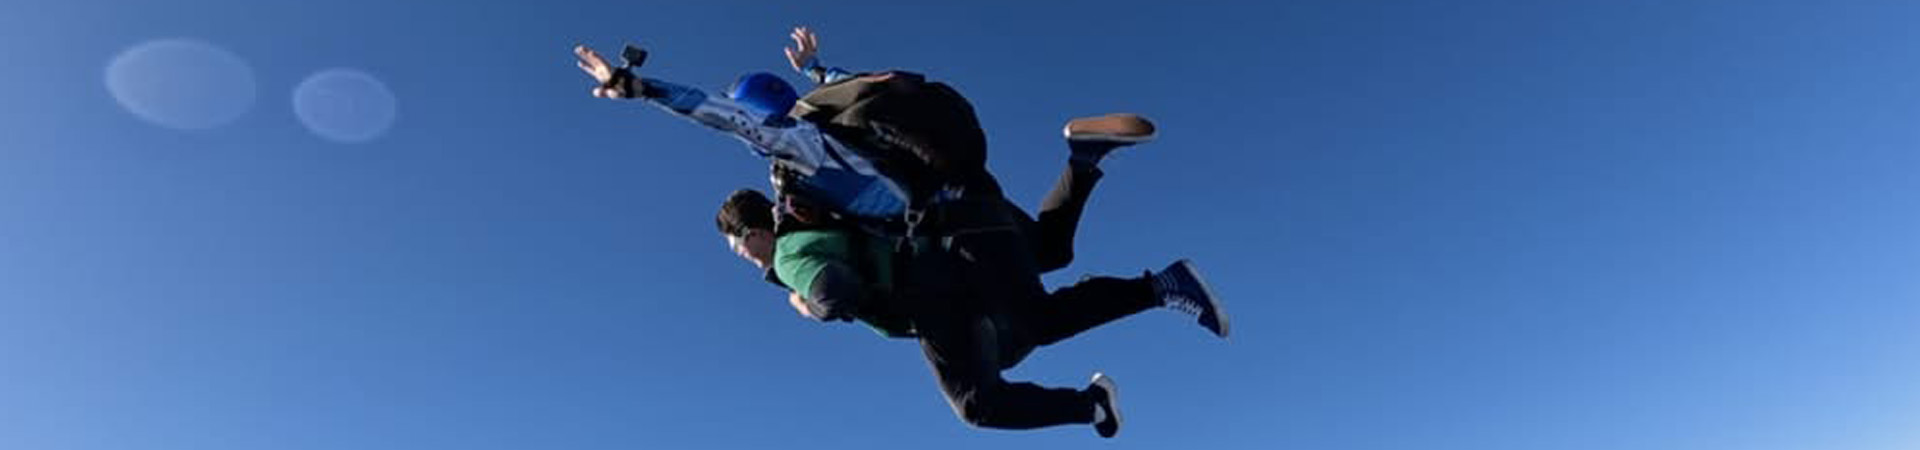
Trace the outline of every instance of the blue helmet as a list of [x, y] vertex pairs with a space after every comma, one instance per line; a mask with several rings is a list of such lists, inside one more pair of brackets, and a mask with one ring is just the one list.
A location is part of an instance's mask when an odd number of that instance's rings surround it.
[[756, 72], [742, 76], [727, 91], [727, 97], [769, 116], [786, 115], [799, 98], [793, 87], [780, 77], [769, 73]]

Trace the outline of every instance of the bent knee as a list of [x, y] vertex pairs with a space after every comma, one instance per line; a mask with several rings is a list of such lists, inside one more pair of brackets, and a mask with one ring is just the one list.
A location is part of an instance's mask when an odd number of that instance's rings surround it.
[[987, 412], [987, 408], [976, 406], [956, 406], [955, 412], [957, 416], [961, 421], [969, 426], [976, 428], [992, 428], [992, 415]]
[[1075, 256], [1071, 250], [1043, 252], [1037, 255], [1037, 269], [1039, 273], [1047, 273], [1064, 268], [1071, 264]]
[[971, 427], [980, 428], [996, 428], [995, 399], [991, 392], [979, 391], [956, 398], [950, 398], [950, 403], [957, 418]]

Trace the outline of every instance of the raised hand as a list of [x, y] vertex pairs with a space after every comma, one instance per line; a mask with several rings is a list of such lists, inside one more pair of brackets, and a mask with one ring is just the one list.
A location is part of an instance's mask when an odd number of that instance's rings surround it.
[[789, 37], [795, 42], [795, 46], [783, 48], [791, 65], [797, 70], [803, 71], [817, 63], [818, 49], [817, 37], [808, 27], [796, 27]]
[[610, 83], [615, 77], [615, 71], [619, 70], [598, 53], [585, 45], [579, 45], [573, 50], [578, 60], [576, 65], [595, 80], [597, 84], [591, 91], [593, 97], [614, 99], [631, 98], [632, 94], [624, 83]]

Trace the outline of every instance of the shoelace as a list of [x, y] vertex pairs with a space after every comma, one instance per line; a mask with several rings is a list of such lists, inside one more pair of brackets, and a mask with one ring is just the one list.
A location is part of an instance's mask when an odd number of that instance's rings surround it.
[[1197, 316], [1203, 312], [1202, 306], [1196, 301], [1183, 295], [1169, 295], [1167, 300], [1164, 306], [1170, 309]]
[[1162, 298], [1162, 306], [1174, 310], [1197, 316], [1203, 312], [1203, 308], [1198, 301], [1182, 293], [1176, 288], [1168, 275], [1163, 273], [1153, 275], [1152, 282], [1157, 292]]

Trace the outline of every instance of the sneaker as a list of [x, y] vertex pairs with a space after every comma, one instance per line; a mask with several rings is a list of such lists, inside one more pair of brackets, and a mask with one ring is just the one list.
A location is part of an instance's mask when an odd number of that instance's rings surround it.
[[1075, 158], [1097, 161], [1113, 150], [1118, 148], [1153, 140], [1156, 136], [1156, 129], [1153, 123], [1140, 115], [1122, 113], [1095, 117], [1080, 118], [1069, 121], [1063, 131]]
[[1118, 400], [1118, 392], [1117, 387], [1113, 380], [1102, 373], [1095, 373], [1087, 390], [1095, 396], [1096, 419], [1093, 425], [1097, 433], [1104, 438], [1113, 438], [1117, 433], [1122, 421], [1117, 404]]
[[1229, 335], [1229, 325], [1228, 318], [1220, 302], [1189, 260], [1182, 259], [1177, 261], [1158, 273], [1151, 275], [1156, 295], [1163, 301], [1163, 306], [1197, 316], [1200, 325], [1223, 339]]

